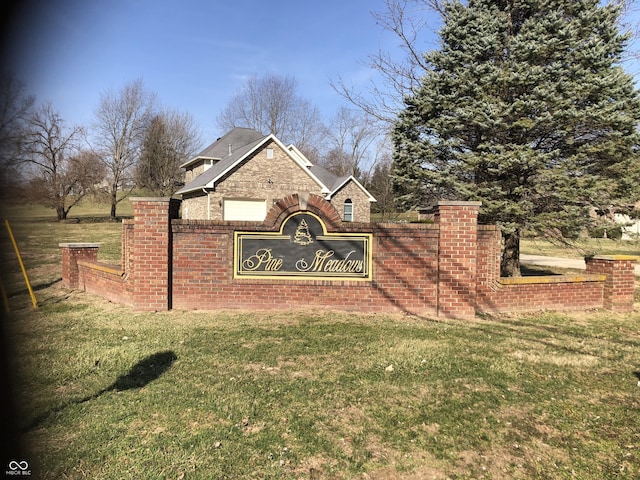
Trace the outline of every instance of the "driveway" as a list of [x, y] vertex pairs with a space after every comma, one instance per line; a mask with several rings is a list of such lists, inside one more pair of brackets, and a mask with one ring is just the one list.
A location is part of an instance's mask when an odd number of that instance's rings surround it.
[[[530, 265], [554, 267], [578, 269], [586, 270], [586, 265], [583, 259], [573, 259], [557, 257], [552, 257], [536, 255], [531, 255], [521, 254], [520, 257], [521, 263]], [[634, 270], [635, 276], [640, 276], [640, 262], [636, 261]]]

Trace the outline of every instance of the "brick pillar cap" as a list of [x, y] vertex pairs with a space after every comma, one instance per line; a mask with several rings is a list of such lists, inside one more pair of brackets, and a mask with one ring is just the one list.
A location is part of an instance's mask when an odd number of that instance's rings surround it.
[[440, 200], [442, 201], [438, 201], [437, 205], [440, 206], [481, 206], [482, 202], [478, 201], [460, 201]]
[[599, 256], [587, 257], [589, 258], [602, 260], [617, 261], [639, 261], [640, 257], [632, 255], [597, 255]]
[[64, 248], [99, 248], [100, 244], [101, 243], [59, 243], [59, 247]]

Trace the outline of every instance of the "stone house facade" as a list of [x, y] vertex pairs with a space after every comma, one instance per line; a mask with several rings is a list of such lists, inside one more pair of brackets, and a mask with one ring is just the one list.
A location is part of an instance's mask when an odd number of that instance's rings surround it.
[[195, 157], [182, 165], [185, 170], [185, 186], [175, 193], [182, 197], [182, 218], [191, 220], [262, 221], [277, 200], [297, 192], [305, 192], [321, 196], [331, 203], [341, 215], [341, 220], [347, 222], [370, 222], [370, 204], [376, 200], [353, 176], [338, 177], [321, 167], [314, 165], [293, 145], [286, 146], [273, 135], [264, 135], [252, 129], [235, 128], [212, 144]]

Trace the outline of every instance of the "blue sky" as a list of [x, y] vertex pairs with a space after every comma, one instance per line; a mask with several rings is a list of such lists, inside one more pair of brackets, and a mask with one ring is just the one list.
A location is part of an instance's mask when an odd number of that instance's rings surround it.
[[162, 105], [191, 113], [202, 130], [205, 144], [220, 134], [215, 124], [216, 117], [249, 76], [267, 74], [293, 75], [298, 83], [298, 94], [318, 106], [327, 119], [347, 102], [330, 87], [330, 81], [342, 77], [349, 83], [365, 87], [374, 72], [364, 65], [367, 57], [380, 49], [393, 50], [398, 41], [376, 24], [371, 12], [384, 10], [384, 0], [324, 0], [318, 3], [299, 0], [63, 0], [49, 0], [35, 3], [13, 22], [7, 66], [26, 83], [28, 91], [36, 95], [37, 103], [49, 101], [68, 123], [90, 124], [101, 93], [109, 89], [117, 90], [134, 79], [142, 78], [147, 88], [156, 93]]
[[[192, 114], [202, 131], [205, 145], [221, 134], [214, 120], [250, 75], [268, 74], [293, 75], [298, 83], [298, 94], [318, 106], [326, 119], [348, 103], [331, 88], [330, 81], [342, 77], [347, 83], [366, 88], [374, 72], [363, 63], [380, 49], [397, 54], [398, 39], [377, 25], [371, 11], [384, 12], [384, 0], [193, 0], [33, 0], [13, 22], [6, 45], [9, 55], [6, 66], [27, 83], [27, 90], [36, 95], [38, 104], [49, 100], [67, 123], [90, 125], [101, 93], [109, 89], [118, 90], [133, 79], [142, 78], [147, 88], [156, 93], [162, 105]], [[640, 70], [636, 63], [628, 63], [627, 70], [637, 76]], [[631, 14], [631, 22], [637, 25], [638, 9]], [[426, 20], [432, 25], [438, 25], [435, 17]], [[425, 50], [438, 44], [432, 43], [420, 47]]]

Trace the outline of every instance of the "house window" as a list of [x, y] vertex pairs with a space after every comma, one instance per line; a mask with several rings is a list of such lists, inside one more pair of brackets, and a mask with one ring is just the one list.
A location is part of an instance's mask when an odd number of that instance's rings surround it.
[[271, 148], [267, 148], [266, 151], [266, 158], [269, 159], [273, 159], [274, 157], [274, 150]]
[[351, 200], [352, 199], [346, 199], [344, 203], [344, 211], [343, 220], [346, 222], [353, 222], [353, 204]]

